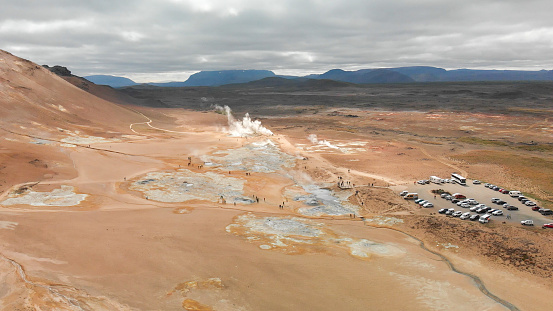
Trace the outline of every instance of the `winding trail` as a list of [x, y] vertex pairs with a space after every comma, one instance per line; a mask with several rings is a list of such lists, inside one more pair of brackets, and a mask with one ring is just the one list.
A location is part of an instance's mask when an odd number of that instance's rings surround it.
[[52, 286], [47, 285], [33, 282], [29, 280], [22, 266], [14, 260], [9, 258], [2, 254], [0, 255], [3, 259], [11, 264], [15, 269], [21, 280], [26, 284], [32, 286], [40, 287], [45, 289], [55, 296], [61, 299], [65, 303], [70, 306], [78, 309], [84, 311], [77, 300], [62, 294], [56, 289]]
[[518, 307], [503, 299], [493, 294], [487, 289], [485, 285], [479, 277], [475, 275], [460, 270], [444, 255], [438, 252], [432, 250], [426, 247], [425, 243], [420, 239], [410, 234], [398, 229], [387, 227], [383, 227], [375, 225], [369, 224], [367, 225], [376, 229], [386, 229], [398, 232], [403, 234], [419, 242], [419, 246], [424, 250], [433, 254], [441, 258], [449, 267], [453, 272], [466, 276], [472, 279], [475, 283], [477, 287], [483, 294], [512, 311], [519, 311]]

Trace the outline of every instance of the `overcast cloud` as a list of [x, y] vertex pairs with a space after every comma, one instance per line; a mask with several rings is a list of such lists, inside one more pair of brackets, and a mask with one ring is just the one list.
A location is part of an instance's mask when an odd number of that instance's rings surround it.
[[553, 70], [553, 1], [549, 0], [340, 0], [204, 0], [200, 1], [184, 0], [101, 0], [87, 1], [65, 0], [44, 1], [32, 0], [0, 0], [0, 48], [40, 64], [67, 66], [76, 75], [110, 74], [128, 77], [140, 82], [168, 80], [184, 80], [192, 73], [202, 70], [245, 69], [268, 69], [280, 74], [298, 74], [321, 73], [333, 68], [352, 69], [422, 65], [435, 66], [450, 69], [465, 68]]

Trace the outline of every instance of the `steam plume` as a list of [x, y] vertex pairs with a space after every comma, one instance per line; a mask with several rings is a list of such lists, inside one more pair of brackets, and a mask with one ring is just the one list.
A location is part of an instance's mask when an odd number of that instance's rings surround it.
[[214, 108], [218, 111], [220, 111], [227, 115], [228, 123], [228, 133], [232, 136], [243, 137], [248, 136], [265, 135], [270, 136], [274, 134], [268, 129], [261, 125], [261, 121], [257, 120], [252, 120], [248, 113], [246, 113], [242, 120], [237, 120], [233, 117], [232, 112], [230, 107], [226, 106], [222, 107], [218, 105], [214, 105]]

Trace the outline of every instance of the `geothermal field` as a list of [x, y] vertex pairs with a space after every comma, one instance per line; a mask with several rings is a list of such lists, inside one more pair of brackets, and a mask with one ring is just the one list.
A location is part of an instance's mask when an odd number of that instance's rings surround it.
[[[0, 220], [0, 309], [9, 310], [548, 310], [553, 289], [553, 230], [540, 228], [553, 220], [503, 194], [484, 187], [485, 182], [522, 192], [544, 208], [553, 208], [553, 130], [550, 86], [539, 84], [477, 83], [296, 88], [241, 86], [205, 88], [94, 88], [94, 94], [78, 87], [74, 77], [63, 79], [35, 64], [2, 51], [1, 57]], [[520, 209], [494, 217], [486, 224], [438, 213], [441, 208], [464, 210], [432, 192], [439, 191], [460, 192], [490, 206], [492, 196], [516, 201]], [[450, 178], [452, 172], [467, 176], [467, 184], [416, 184], [432, 175]], [[398, 195], [403, 189], [417, 194], [435, 205], [426, 209]], [[524, 219], [534, 219], [535, 227], [520, 226]]]

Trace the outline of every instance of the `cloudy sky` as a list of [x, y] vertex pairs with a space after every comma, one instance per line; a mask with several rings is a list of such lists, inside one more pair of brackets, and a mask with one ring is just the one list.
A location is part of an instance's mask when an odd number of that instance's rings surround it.
[[278, 74], [304, 74], [321, 73], [334, 68], [350, 69], [426, 65], [452, 69], [463, 68], [553, 70], [553, 0], [240, 0], [90, 0], [0, 0], [0, 48], [40, 64], [67, 66], [76, 75], [109, 74], [129, 77], [138, 82], [178, 80], [183, 81], [192, 73], [202, 70], [247, 69], [269, 69]]

